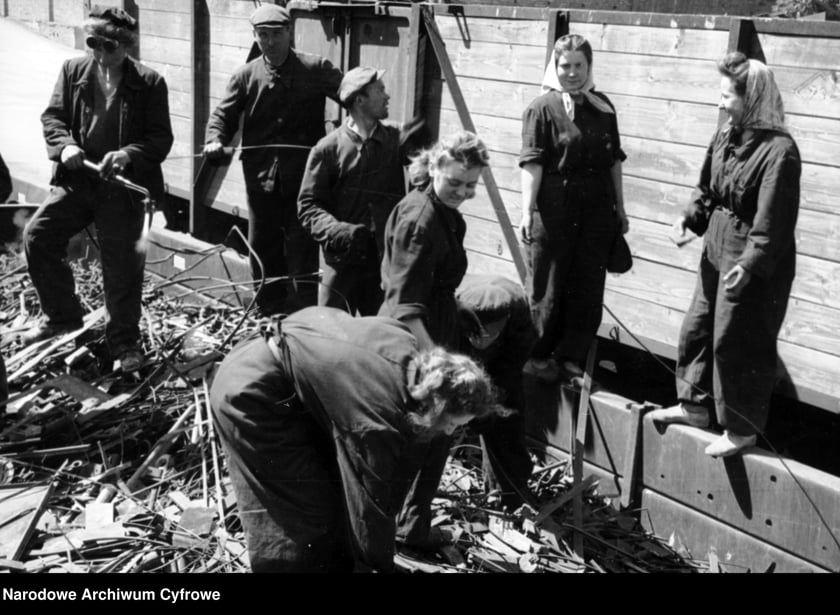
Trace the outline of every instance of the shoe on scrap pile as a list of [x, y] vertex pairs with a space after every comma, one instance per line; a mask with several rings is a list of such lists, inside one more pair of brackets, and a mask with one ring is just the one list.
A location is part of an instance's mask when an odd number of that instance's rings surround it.
[[55, 323], [49, 322], [45, 319], [40, 321], [24, 332], [20, 336], [20, 340], [24, 345], [28, 345], [78, 330], [83, 326], [82, 321], [75, 321]]

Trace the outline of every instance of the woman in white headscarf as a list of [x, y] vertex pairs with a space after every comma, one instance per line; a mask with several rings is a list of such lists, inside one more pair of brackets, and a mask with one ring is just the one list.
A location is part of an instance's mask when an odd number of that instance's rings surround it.
[[626, 157], [621, 148], [615, 109], [607, 97], [594, 89], [592, 73], [592, 48], [586, 39], [578, 35], [566, 35], [557, 40], [543, 83], [544, 93], [535, 99], [523, 113], [522, 146], [520, 157], [523, 211], [519, 232], [526, 251], [529, 269], [528, 289], [532, 315], [539, 337], [524, 371], [547, 381], [581, 375], [583, 361], [600, 324], [608, 257], [617, 233], [627, 233], [628, 225], [623, 203], [621, 163]]
[[681, 237], [687, 228], [705, 237], [695, 293], [680, 332], [677, 369], [677, 406], [653, 412], [653, 419], [664, 423], [677, 422], [702, 427], [708, 426], [712, 407], [725, 433], [706, 448], [707, 455], [726, 457], [754, 444], [765, 426], [776, 373], [776, 340], [783, 320], [795, 272], [795, 227], [799, 207], [801, 162], [797, 146], [785, 127], [782, 101], [772, 73], [764, 64], [733, 51], [717, 64], [722, 77], [720, 107], [728, 116], [728, 122], [717, 131], [707, 151], [699, 181], [688, 207], [675, 223], [675, 230]]

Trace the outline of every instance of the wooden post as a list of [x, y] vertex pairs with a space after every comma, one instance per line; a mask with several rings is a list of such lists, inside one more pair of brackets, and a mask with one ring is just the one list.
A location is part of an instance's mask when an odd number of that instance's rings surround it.
[[[582, 389], [581, 390], [575, 430], [575, 439], [572, 454], [573, 489], [581, 484], [583, 477], [583, 460], [589, 412], [591, 388], [598, 342], [597, 336], [592, 341], [587, 357]], [[573, 515], [575, 528], [581, 528], [583, 519], [583, 495], [582, 490], [575, 495], [573, 502]], [[583, 535], [576, 531], [574, 540], [575, 552], [583, 558]]]
[[[434, 16], [425, 5], [421, 10], [428, 35], [445, 80], [448, 86], [462, 124], [466, 130], [475, 133], [476, 130], [456, 77], [455, 73], [446, 51], [445, 46], [434, 19]], [[482, 177], [522, 283], [526, 281], [526, 268], [516, 235], [511, 223], [490, 167], [484, 167]]]
[[[209, 84], [209, 14], [205, 0], [194, 0], [190, 9], [191, 53], [192, 64], [191, 77], [192, 109], [191, 133], [190, 140], [193, 152], [199, 152], [203, 149], [204, 129], [208, 118]], [[189, 210], [189, 232], [197, 238], [203, 238], [206, 232], [207, 218], [206, 206], [204, 202], [208, 184], [201, 175], [204, 159], [194, 157], [189, 160], [192, 182]]]
[[569, 13], [564, 10], [551, 10], [548, 23], [547, 42], [545, 60], [546, 65], [550, 60], [554, 45], [557, 39], [569, 33]]
[[[749, 19], [732, 18], [730, 22], [728, 51], [740, 51], [745, 54], [748, 58], [766, 62], [762, 47], [753, 21]], [[722, 126], [726, 122], [727, 115], [724, 110], [719, 110], [719, 117], [718, 126]]]
[[417, 114], [419, 107], [417, 92], [423, 92], [422, 72], [419, 60], [420, 26], [422, 19], [419, 4], [415, 3], [411, 6], [409, 22], [408, 41], [408, 50], [409, 56], [404, 74], [404, 89], [406, 96], [403, 102], [403, 121], [407, 122]]

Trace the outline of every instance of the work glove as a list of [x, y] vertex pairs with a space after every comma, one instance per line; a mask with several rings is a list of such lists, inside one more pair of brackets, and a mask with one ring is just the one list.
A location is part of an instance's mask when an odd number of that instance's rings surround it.
[[341, 222], [332, 231], [327, 247], [334, 263], [350, 264], [362, 261], [366, 255], [372, 236], [371, 232], [366, 225]]

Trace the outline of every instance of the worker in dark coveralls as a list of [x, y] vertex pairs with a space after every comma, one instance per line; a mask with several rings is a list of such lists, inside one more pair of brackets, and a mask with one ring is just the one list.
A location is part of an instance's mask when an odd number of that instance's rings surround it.
[[[112, 355], [120, 361], [123, 371], [135, 371], [145, 360], [139, 345], [139, 324], [145, 253], [135, 246], [142, 233], [144, 212], [140, 197], [126, 188], [103, 180], [116, 173], [149, 190], [154, 199], [163, 202], [164, 190], [161, 166], [173, 143], [168, 104], [168, 86], [158, 73], [127, 56], [127, 50], [137, 44], [138, 22], [120, 8], [94, 6], [83, 26], [90, 55], [65, 61], [48, 106], [41, 117], [49, 158], [55, 161], [51, 193], [24, 229], [24, 246], [29, 272], [46, 319], [22, 337], [28, 343], [80, 328], [84, 312], [75, 292], [73, 275], [65, 257], [69, 239], [93, 222], [96, 227], [101, 258], [107, 315], [106, 338]], [[100, 177], [85, 170], [85, 160], [100, 164]]]
[[[324, 264], [318, 304], [365, 315], [375, 315], [383, 301], [380, 274], [385, 223], [396, 204], [405, 196], [406, 181], [404, 172], [410, 141], [400, 128], [381, 122], [388, 117], [388, 95], [382, 80], [383, 72], [367, 67], [358, 67], [349, 71], [342, 80], [339, 90], [339, 99], [350, 115], [341, 126], [318, 142], [310, 153], [298, 198], [299, 217], [303, 226], [322, 247]], [[417, 130], [418, 122], [413, 121], [405, 128]]]
[[[395, 208], [386, 224], [381, 275], [385, 298], [378, 314], [395, 318], [407, 324], [423, 348], [439, 345], [452, 349], [459, 346], [458, 310], [455, 293], [467, 270], [467, 256], [463, 244], [467, 224], [457, 209], [467, 200], [473, 197], [482, 169], [488, 165], [489, 155], [483, 142], [470, 132], [459, 132], [424, 150], [412, 160], [409, 173], [414, 188]], [[423, 469], [416, 478], [399, 522], [398, 539], [405, 544], [417, 548], [435, 547], [439, 541], [438, 532], [431, 531], [431, 506], [448, 454], [451, 439], [445, 436], [430, 440]]]
[[681, 237], [687, 228], [705, 237], [694, 296], [683, 321], [679, 337], [676, 386], [679, 405], [651, 413], [655, 421], [676, 422], [702, 427], [708, 426], [712, 407], [725, 433], [707, 447], [705, 453], [718, 458], [732, 455], [756, 443], [756, 435], [764, 430], [776, 377], [778, 333], [783, 322], [795, 271], [795, 232], [800, 196], [801, 161], [797, 145], [785, 127], [782, 100], [771, 71], [764, 64], [733, 51], [717, 64], [722, 77], [720, 107], [728, 116], [728, 122], [717, 131], [707, 151], [699, 181], [686, 211], [678, 218], [674, 228]]
[[211, 407], [226, 454], [254, 572], [289, 572], [392, 571], [396, 516], [418, 463], [423, 441], [439, 433], [450, 433], [470, 420], [506, 410], [497, 405], [489, 377], [472, 359], [437, 348], [422, 351], [406, 325], [384, 317], [354, 317], [336, 308], [311, 307], [283, 319], [273, 334], [248, 340], [235, 347], [218, 368], [211, 390]]
[[628, 232], [628, 220], [624, 209], [622, 183], [622, 162], [626, 157], [621, 147], [616, 114], [609, 98], [594, 89], [592, 73], [593, 54], [589, 41], [578, 35], [567, 35], [557, 39], [543, 85], [548, 91], [536, 98], [523, 113], [522, 146], [519, 161], [522, 183], [522, 215], [519, 232], [526, 251], [529, 273], [528, 281], [532, 314], [539, 336], [532, 352], [532, 360], [525, 365], [526, 372], [547, 381], [583, 375], [582, 365], [600, 325], [608, 259], [616, 234]]
[[461, 318], [461, 351], [477, 360], [487, 371], [499, 393], [499, 402], [515, 412], [507, 417], [496, 416], [475, 421], [469, 427], [480, 434], [483, 442], [485, 478], [490, 489], [501, 491], [501, 503], [510, 511], [533, 500], [527, 482], [534, 467], [526, 446], [524, 415], [526, 408], [522, 376], [522, 369], [536, 340], [536, 330], [531, 319], [527, 295], [521, 284], [500, 275], [465, 275], [456, 293], [460, 311], [470, 313], [474, 318]]
[[211, 161], [224, 162], [226, 158], [223, 148], [232, 142], [242, 120], [241, 158], [249, 208], [248, 240], [254, 253], [250, 255], [251, 271], [255, 280], [282, 278], [265, 284], [255, 299], [262, 314], [289, 313], [317, 302], [319, 264], [316, 244], [300, 224], [297, 214], [297, 198], [309, 150], [325, 133], [325, 102], [327, 98], [336, 100], [342, 74], [329, 60], [316, 55], [299, 52], [291, 47], [290, 17], [287, 9], [274, 4], [262, 4], [251, 14], [250, 19], [261, 56], [237, 69], [230, 80], [223, 98], [211, 115], [206, 128], [204, 153]]

